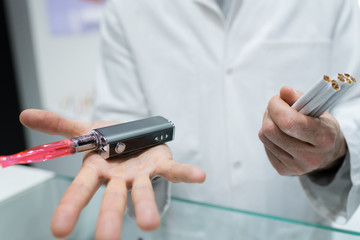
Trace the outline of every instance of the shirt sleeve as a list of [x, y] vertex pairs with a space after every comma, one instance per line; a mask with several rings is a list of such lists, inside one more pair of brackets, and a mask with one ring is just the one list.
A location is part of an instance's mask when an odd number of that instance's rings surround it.
[[322, 215], [340, 224], [345, 224], [353, 215], [360, 203], [360, 116], [359, 112], [360, 106], [360, 74], [360, 29], [359, 6], [356, 0], [343, 1], [343, 8], [339, 10], [338, 23], [334, 31], [330, 71], [333, 77], [338, 73], [348, 73], [356, 78], [358, 82], [334, 108], [330, 110], [339, 123], [341, 131], [343, 132], [348, 148], [348, 152], [342, 165], [330, 183], [325, 185], [310, 179], [308, 175], [300, 177], [301, 183], [307, 195], [317, 211]]
[[[143, 92], [138, 78], [137, 71], [136, 62], [131, 51], [131, 47], [127, 39], [126, 32], [122, 24], [121, 15], [117, 10], [120, 6], [118, 6], [120, 1], [107, 1], [101, 25], [100, 60], [98, 71], [98, 75], [94, 84], [94, 94], [92, 120], [100, 120], [126, 122], [150, 116], [150, 112], [147, 106], [146, 98]], [[159, 212], [162, 215], [168, 207], [170, 202], [170, 183], [164, 179], [157, 178], [152, 181], [155, 197]], [[135, 217], [131, 199], [127, 203], [127, 212], [129, 216]]]

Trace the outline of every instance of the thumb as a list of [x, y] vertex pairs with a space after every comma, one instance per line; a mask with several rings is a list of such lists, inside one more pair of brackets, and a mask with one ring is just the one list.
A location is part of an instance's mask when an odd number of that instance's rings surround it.
[[280, 93], [280, 98], [290, 105], [290, 106], [294, 104], [294, 103], [304, 94], [290, 87], [286, 86], [285, 86], [281, 88]]
[[28, 128], [48, 134], [55, 135], [59, 135], [70, 138], [79, 136], [88, 133], [89, 127], [89, 123], [80, 121], [70, 120], [61, 116], [61, 115], [49, 111], [34, 109], [27, 109], [22, 112], [19, 117], [21, 123]]

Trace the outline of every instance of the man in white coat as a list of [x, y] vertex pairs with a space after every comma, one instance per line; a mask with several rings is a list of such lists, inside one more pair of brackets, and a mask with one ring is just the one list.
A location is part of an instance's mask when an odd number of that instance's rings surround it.
[[[98, 79], [95, 84], [94, 119], [123, 122], [161, 114], [176, 124], [176, 140], [169, 144], [172, 154], [166, 146], [156, 147], [115, 167], [94, 154], [86, 155], [83, 167], [55, 213], [52, 226], [55, 236], [65, 236], [70, 233], [82, 208], [102, 183], [108, 183], [98, 219], [97, 237], [118, 236], [121, 231], [121, 217], [124, 211], [124, 194], [132, 187], [132, 196], [137, 223], [142, 229], [151, 230], [159, 225], [159, 216], [156, 210], [150, 180], [157, 176], [176, 182], [204, 182], [206, 173], [206, 181], [201, 185], [173, 184], [171, 194], [183, 198], [285, 217], [315, 222], [333, 221], [344, 222], [350, 218], [359, 204], [360, 180], [360, 115], [357, 110], [360, 106], [360, 90], [357, 86], [340, 104], [318, 118], [307, 117], [289, 107], [300, 95], [296, 90], [304, 92], [325, 74], [332, 76], [346, 72], [358, 78], [360, 69], [360, 17], [356, 0], [262, 0], [255, 1], [171, 0], [147, 1], [141, 0], [108, 0], [101, 30], [102, 59]], [[69, 120], [47, 113], [27, 111], [20, 116], [25, 125], [43, 131], [72, 136], [90, 129], [90, 123], [80, 126]], [[162, 212], [168, 206], [168, 182], [161, 179], [153, 183], [155, 194], [163, 202], [157, 205]], [[72, 127], [54, 129], [48, 125], [40, 126], [43, 114]], [[140, 166], [146, 158], [146, 168], [131, 170], [124, 164]], [[172, 156], [176, 162], [190, 165], [167, 165]], [[84, 184], [87, 190], [75, 197], [75, 189], [82, 189]], [[301, 177], [288, 177], [280, 175], [300, 175]], [[75, 214], [65, 209], [76, 209]], [[109, 123], [96, 122], [97, 126]]]

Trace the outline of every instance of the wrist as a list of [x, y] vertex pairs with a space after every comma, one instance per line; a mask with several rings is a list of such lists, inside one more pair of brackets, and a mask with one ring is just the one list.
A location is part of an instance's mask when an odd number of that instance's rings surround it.
[[334, 158], [333, 156], [332, 161], [323, 167], [318, 169], [318, 171], [331, 171], [338, 170], [342, 164], [345, 158], [346, 154], [348, 150], [347, 144], [345, 139], [342, 133], [341, 133], [339, 141], [339, 144], [336, 145], [339, 147], [335, 148]]
[[346, 159], [346, 151], [344, 155], [343, 155], [339, 158], [335, 160], [330, 164], [323, 168], [319, 169], [318, 169], [307, 174], [306, 174], [312, 182], [313, 182], [319, 185], [324, 186], [328, 185], [332, 182], [336, 175], [339, 170], [343, 164], [345, 159]]

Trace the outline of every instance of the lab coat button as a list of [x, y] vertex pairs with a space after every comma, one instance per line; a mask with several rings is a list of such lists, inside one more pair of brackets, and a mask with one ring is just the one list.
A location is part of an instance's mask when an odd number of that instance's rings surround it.
[[227, 74], [230, 75], [234, 74], [233, 73], [233, 69], [232, 68], [228, 68], [227, 70]]
[[237, 161], [233, 163], [233, 167], [236, 169], [240, 168], [241, 166], [241, 162], [239, 161]]

